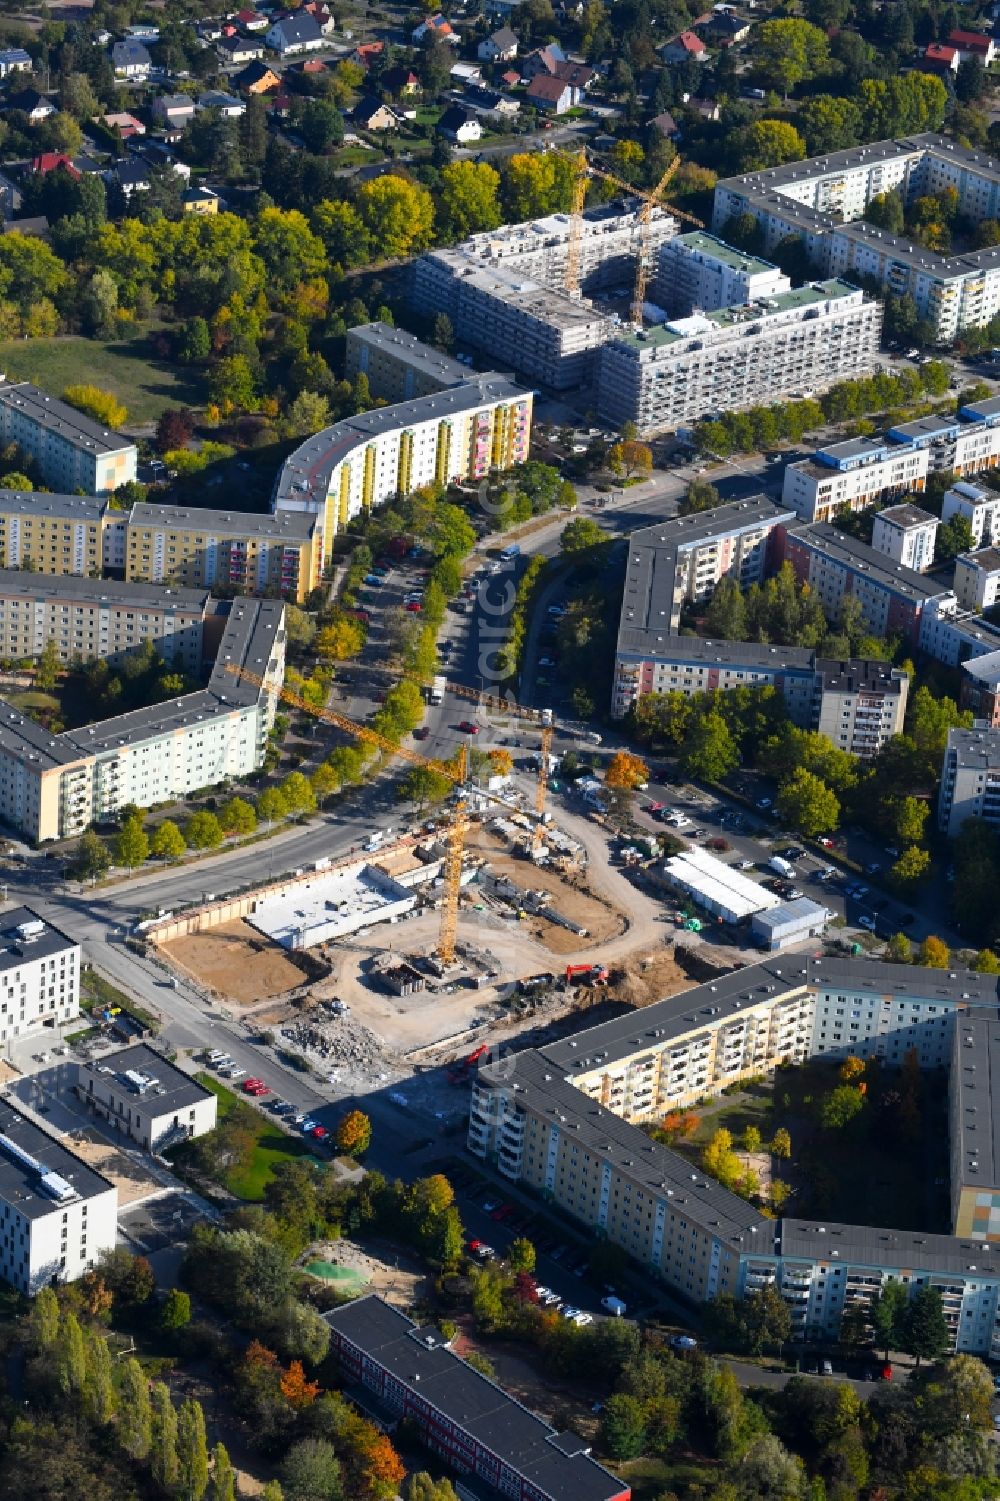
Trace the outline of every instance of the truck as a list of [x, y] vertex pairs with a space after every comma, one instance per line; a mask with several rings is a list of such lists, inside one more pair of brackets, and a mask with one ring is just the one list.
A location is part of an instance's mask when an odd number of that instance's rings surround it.
[[768, 863], [768, 868], [785, 878], [791, 878], [796, 874], [795, 867], [787, 860], [780, 856], [776, 855], [771, 857]]
[[446, 678], [442, 675], [434, 676], [429, 692], [429, 703], [432, 705], [440, 705], [443, 701], [447, 684]]

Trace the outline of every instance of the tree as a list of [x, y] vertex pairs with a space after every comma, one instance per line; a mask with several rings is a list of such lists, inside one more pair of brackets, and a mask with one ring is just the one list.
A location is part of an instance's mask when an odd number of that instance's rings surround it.
[[156, 433], [156, 445], [160, 453], [183, 447], [190, 441], [194, 431], [194, 423], [193, 414], [186, 408], [164, 409], [158, 421]]
[[404, 1501], [457, 1501], [457, 1495], [450, 1481], [445, 1479], [435, 1481], [427, 1472], [411, 1472], [404, 1488]]
[[743, 1150], [750, 1155], [760, 1152], [762, 1145], [762, 1135], [758, 1126], [750, 1124], [746, 1127], [743, 1134]]
[[533, 1243], [525, 1237], [517, 1237], [511, 1244], [508, 1253], [508, 1262], [515, 1271], [530, 1273], [534, 1271], [536, 1260], [536, 1252]]
[[829, 60], [829, 46], [825, 32], [805, 21], [792, 19], [765, 21], [757, 30], [755, 53], [758, 69], [765, 81], [785, 97], [800, 83], [824, 70]]
[[855, 1084], [865, 1076], [866, 1066], [862, 1059], [853, 1055], [847, 1056], [838, 1071], [841, 1081], [847, 1084]]
[[316, 810], [316, 801], [310, 783], [303, 773], [295, 771], [289, 774], [282, 782], [281, 791], [287, 813], [293, 816], [308, 815]]
[[652, 468], [653, 457], [651, 447], [633, 439], [624, 439], [614, 445], [608, 452], [607, 461], [610, 468], [615, 475], [621, 478], [627, 478], [638, 472], [649, 474]]
[[759, 171], [794, 161], [802, 160], [806, 155], [806, 143], [799, 131], [786, 122], [766, 119], [756, 121], [747, 128], [735, 131], [738, 142], [736, 147], [741, 171], [749, 172]]
[[367, 1151], [371, 1143], [372, 1129], [370, 1119], [361, 1110], [353, 1110], [343, 1117], [338, 1124], [335, 1136], [336, 1145], [339, 1150], [350, 1156], [361, 1156]]
[[133, 816], [124, 822], [114, 842], [115, 864], [126, 866], [130, 870], [145, 863], [150, 853], [150, 838], [145, 834], [140, 816]]
[[93, 385], [80, 384], [66, 387], [63, 392], [63, 399], [70, 404], [91, 417], [97, 422], [112, 429], [120, 428], [128, 419], [128, 409], [111, 394]]
[[278, 787], [268, 787], [262, 792], [257, 801], [257, 810], [259, 817], [263, 818], [269, 827], [274, 822], [286, 816], [289, 811], [283, 794]]
[[726, 721], [719, 712], [713, 710], [702, 715], [687, 738], [682, 754], [681, 763], [686, 775], [712, 782], [719, 782], [739, 765], [740, 757], [738, 748]]
[[790, 1159], [792, 1147], [790, 1133], [783, 1127], [776, 1130], [770, 1144], [770, 1152], [774, 1157], [784, 1160]]
[[152, 1386], [150, 1398], [151, 1408], [151, 1441], [149, 1455], [150, 1469], [154, 1479], [163, 1490], [171, 1491], [178, 1481], [178, 1422], [167, 1385], [158, 1382]]
[[842, 1129], [858, 1116], [864, 1107], [864, 1098], [859, 1089], [848, 1085], [840, 1085], [823, 1098], [820, 1109], [820, 1124], [827, 1129]]
[[796, 127], [804, 136], [809, 156], [849, 148], [859, 143], [861, 130], [861, 114], [856, 104], [849, 98], [826, 95], [819, 95], [804, 101], [795, 116]]
[[91, 1327], [84, 1334], [86, 1371], [83, 1393], [84, 1409], [89, 1420], [98, 1427], [106, 1427], [115, 1415], [117, 1401], [111, 1356], [106, 1336], [100, 1329]]
[[320, 1387], [318, 1382], [311, 1382], [307, 1380], [302, 1362], [298, 1359], [293, 1359], [280, 1379], [280, 1390], [286, 1401], [296, 1410], [301, 1410], [311, 1405], [319, 1394]]
[[629, 752], [615, 752], [608, 766], [605, 777], [605, 783], [609, 787], [632, 791], [648, 782], [650, 774], [648, 765], [639, 757]]
[[776, 1435], [766, 1434], [753, 1441], [730, 1471], [736, 1495], [743, 1501], [795, 1501], [806, 1494], [807, 1479], [803, 1462], [798, 1456], [790, 1452]]
[[456, 784], [450, 776], [429, 766], [414, 766], [401, 780], [398, 786], [398, 794], [401, 800], [414, 802], [420, 809], [430, 804], [443, 802], [449, 795]]
[[241, 353], [221, 358], [212, 371], [209, 380], [209, 396], [212, 403], [227, 412], [233, 409], [253, 410], [256, 404], [256, 383], [254, 373], [248, 358]]
[[187, 846], [196, 850], [215, 849], [223, 842], [223, 833], [218, 817], [210, 811], [199, 810], [191, 815], [185, 823], [184, 836]]
[[58, 1342], [60, 1321], [60, 1307], [54, 1290], [47, 1286], [41, 1288], [36, 1296], [29, 1315], [31, 1337], [35, 1348], [41, 1352], [50, 1352]]
[[941, 939], [934, 935], [928, 935], [922, 942], [918, 951], [918, 964], [927, 967], [939, 969], [949, 969], [951, 961], [950, 949]]
[[898, 932], [889, 939], [884, 956], [888, 962], [908, 964], [912, 961], [912, 943], [905, 933]]
[[720, 493], [716, 487], [708, 481], [696, 477], [689, 485], [679, 507], [680, 514], [684, 515], [697, 513], [714, 508], [721, 503]]
[[705, 1171], [725, 1185], [731, 1187], [737, 1180], [742, 1170], [742, 1166], [733, 1148], [733, 1138], [730, 1131], [720, 1127], [715, 1131], [704, 1149], [702, 1161]]
[[765, 1286], [759, 1290], [749, 1293], [742, 1302], [740, 1313], [742, 1344], [752, 1355], [759, 1355], [769, 1348], [778, 1349], [788, 1340], [792, 1331], [790, 1309], [776, 1288], [771, 1286]]
[[438, 313], [434, 320], [431, 342], [433, 347], [444, 353], [450, 353], [454, 346], [455, 339], [454, 328], [451, 320], [446, 313]]
[[903, 1349], [904, 1328], [908, 1304], [908, 1289], [896, 1279], [889, 1279], [871, 1301], [870, 1315], [875, 1344], [884, 1350], [888, 1360], [890, 1349]]
[[804, 768], [799, 768], [779, 788], [776, 805], [782, 817], [806, 837], [811, 837], [836, 828], [840, 818], [840, 802], [836, 795], [820, 778]]
[[249, 835], [257, 829], [257, 814], [252, 804], [242, 798], [234, 797], [226, 802], [219, 811], [218, 818], [220, 827], [226, 835]]
[[576, 554], [604, 544], [609, 540], [607, 534], [595, 521], [588, 517], [575, 517], [563, 528], [560, 538], [560, 550], [566, 554]]
[[177, 1419], [177, 1450], [178, 1468], [177, 1491], [184, 1501], [201, 1501], [208, 1487], [209, 1471], [208, 1451], [203, 1409], [199, 1401], [188, 1398], [181, 1404]]
[[323, 763], [310, 775], [310, 784], [318, 806], [323, 807], [334, 794], [340, 790], [341, 784], [336, 774], [328, 764]]
[[357, 194], [356, 206], [363, 225], [384, 258], [401, 258], [425, 249], [431, 243], [434, 219], [434, 201], [429, 191], [421, 185], [394, 174], [386, 174], [362, 185]]
[[339, 662], [355, 656], [362, 650], [365, 640], [365, 631], [361, 622], [345, 614], [338, 614], [334, 621], [324, 627], [317, 633], [314, 645], [317, 656], [323, 661], [332, 662]]
[[178, 825], [173, 821], [168, 819], [156, 826], [151, 834], [149, 842], [149, 851], [154, 857], [172, 860], [180, 858], [185, 852], [187, 847], [185, 839]]
[[945, 1317], [941, 1293], [936, 1287], [921, 1286], [913, 1295], [907, 1308], [902, 1327], [903, 1338], [901, 1348], [916, 1358], [918, 1367], [922, 1359], [933, 1360], [940, 1358], [951, 1346], [951, 1337]]
[[779, 1178], [772, 1178], [770, 1182], [769, 1197], [771, 1207], [776, 1214], [780, 1214], [791, 1195], [792, 1191], [791, 1185]]
[[973, 550], [976, 545], [970, 521], [965, 516], [957, 515], [938, 526], [935, 547], [935, 562], [949, 562], [959, 555]]
[[1000, 958], [992, 949], [984, 948], [979, 951], [972, 966], [975, 972], [990, 974], [1000, 974]]
[[[53, 637], [48, 637], [35, 669], [35, 686], [40, 690], [47, 693], [52, 691], [56, 686], [61, 668], [61, 663], [56, 642]], [[9, 485], [5, 488], [14, 488]]]
[[911, 846], [903, 851], [890, 869], [890, 878], [893, 884], [906, 891], [912, 890], [926, 878], [930, 871], [931, 859], [928, 850], [915, 846]]
[[160, 1318], [161, 1327], [165, 1330], [176, 1332], [186, 1327], [191, 1321], [191, 1301], [188, 1293], [175, 1287], [169, 1290], [161, 1309]]
[[93, 830], [88, 830], [80, 837], [71, 867], [72, 873], [79, 879], [96, 881], [106, 874], [110, 864], [110, 857], [104, 844]]
[[636, 1398], [623, 1393], [617, 1393], [607, 1398], [601, 1418], [600, 1442], [602, 1449], [614, 1459], [621, 1461], [637, 1458], [644, 1450], [646, 1438], [645, 1414], [643, 1406]]
[[133, 1461], [142, 1462], [150, 1452], [152, 1440], [152, 1422], [149, 1383], [138, 1361], [133, 1357], [128, 1357], [122, 1368], [119, 1392], [119, 1413], [116, 1428], [116, 1438], [119, 1446]]
[[450, 163], [441, 170], [436, 212], [439, 239], [445, 241], [463, 239], [474, 233], [495, 228], [501, 223], [501, 212], [498, 201], [500, 174], [487, 163], [476, 163], [468, 160]]
[[221, 1442], [215, 1445], [212, 1451], [211, 1501], [236, 1501], [236, 1476], [228, 1452]]
[[339, 1463], [333, 1445], [324, 1438], [305, 1438], [292, 1444], [280, 1466], [282, 1483], [286, 1501], [335, 1501], [342, 1495]]

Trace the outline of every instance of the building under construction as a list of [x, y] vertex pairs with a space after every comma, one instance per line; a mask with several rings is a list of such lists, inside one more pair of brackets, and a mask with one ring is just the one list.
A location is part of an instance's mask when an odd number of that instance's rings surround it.
[[[417, 309], [426, 315], [447, 314], [464, 343], [489, 352], [491, 359], [557, 391], [581, 386], [590, 378], [595, 350], [623, 331], [620, 319], [591, 303], [586, 294], [618, 287], [631, 288], [641, 243], [646, 254], [655, 258], [660, 246], [678, 233], [678, 220], [665, 209], [653, 207], [642, 218], [639, 199], [594, 208], [582, 214], [576, 234], [571, 214], [560, 214], [472, 236], [458, 246], [429, 253], [415, 262], [412, 298]], [[575, 262], [571, 277], [578, 280], [581, 296], [569, 291], [571, 255]]]

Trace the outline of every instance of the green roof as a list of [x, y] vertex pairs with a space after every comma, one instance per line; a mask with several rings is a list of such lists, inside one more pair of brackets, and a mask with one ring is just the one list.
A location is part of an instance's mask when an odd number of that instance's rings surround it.
[[[756, 322], [770, 314], [807, 308], [831, 299], [857, 294], [859, 288], [839, 279], [831, 279], [810, 284], [769, 297], [764, 302], [721, 309], [707, 314], [697, 314], [637, 333], [623, 334], [613, 342], [631, 349], [644, 350], [662, 348], [684, 339], [698, 337], [699, 330], [707, 331], [706, 324], [723, 329]], [[685, 330], [684, 324], [692, 325]]]
[[735, 270], [742, 270], [752, 274], [765, 272], [778, 269], [774, 264], [754, 255], [740, 251], [704, 231], [695, 231], [676, 237], [673, 243], [701, 253]]

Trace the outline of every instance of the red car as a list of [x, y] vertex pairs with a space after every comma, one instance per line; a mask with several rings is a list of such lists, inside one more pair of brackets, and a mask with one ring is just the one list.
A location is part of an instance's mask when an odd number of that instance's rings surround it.
[[411, 601], [404, 606], [405, 610], [411, 613], [421, 613], [423, 610], [423, 605], [419, 602], [415, 601]]
[[473, 722], [468, 720], [464, 720], [458, 725], [459, 730], [466, 734], [475, 735], [479, 733], [479, 726]]
[[317, 1125], [311, 1132], [311, 1136], [318, 1140], [324, 1140], [328, 1138], [330, 1134], [327, 1128], [321, 1125]]
[[263, 1081], [254, 1077], [244, 1080], [242, 1087], [244, 1092], [251, 1093], [263, 1084]]
[[505, 1203], [492, 1213], [491, 1217], [494, 1221], [501, 1222], [509, 1218], [515, 1211], [515, 1206], [509, 1203]]

